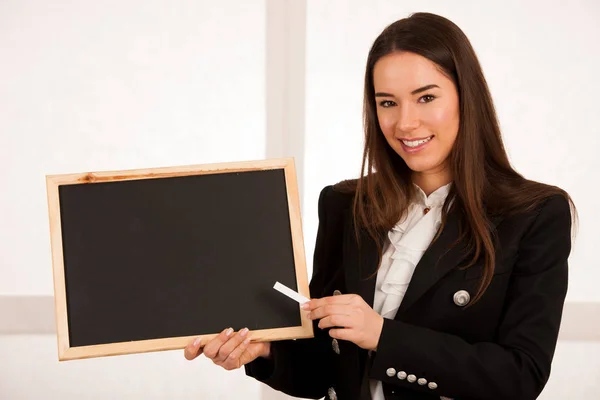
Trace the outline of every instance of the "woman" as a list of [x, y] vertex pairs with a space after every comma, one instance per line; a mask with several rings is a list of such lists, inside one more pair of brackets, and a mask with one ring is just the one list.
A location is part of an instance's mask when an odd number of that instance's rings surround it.
[[434, 14], [418, 13], [388, 26], [374, 42], [368, 57], [365, 79], [364, 116], [366, 138], [361, 178], [324, 188], [319, 199], [319, 224], [310, 291], [314, 298], [303, 306], [315, 323], [314, 339], [250, 344], [247, 328], [235, 334], [229, 328], [201, 349], [198, 340], [186, 347], [186, 358], [192, 359], [202, 353], [228, 370], [245, 365], [246, 373], [278, 390], [297, 397], [341, 399], [536, 399], [548, 379], [567, 288], [567, 264], [571, 243], [571, 198], [561, 189], [524, 179], [509, 165], [490, 94], [475, 53], [463, 32], [451, 22]]

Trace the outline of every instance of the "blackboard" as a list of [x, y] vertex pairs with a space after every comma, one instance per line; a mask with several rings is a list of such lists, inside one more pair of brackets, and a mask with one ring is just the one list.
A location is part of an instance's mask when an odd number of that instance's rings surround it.
[[300, 311], [299, 304], [272, 289], [277, 280], [309, 298], [296, 177], [292, 158], [249, 162], [47, 176], [47, 182], [54, 278], [59, 360], [63, 360], [183, 348], [196, 336], [208, 340], [226, 328], [250, 328], [253, 341], [313, 337], [312, 325]]

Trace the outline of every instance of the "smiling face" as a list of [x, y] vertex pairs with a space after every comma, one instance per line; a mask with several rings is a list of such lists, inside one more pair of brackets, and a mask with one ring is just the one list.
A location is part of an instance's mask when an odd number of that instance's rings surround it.
[[413, 182], [417, 183], [425, 179], [447, 182], [451, 180], [447, 159], [456, 139], [459, 126], [459, 100], [457, 90], [453, 82], [439, 70], [435, 63], [417, 54], [408, 52], [396, 52], [387, 55], [378, 60], [373, 69], [373, 79], [378, 122], [387, 142], [413, 172]]

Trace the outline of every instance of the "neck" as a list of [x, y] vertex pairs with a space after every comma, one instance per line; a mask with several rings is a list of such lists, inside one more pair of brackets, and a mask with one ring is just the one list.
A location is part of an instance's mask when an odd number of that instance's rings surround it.
[[453, 181], [450, 174], [447, 170], [435, 173], [419, 172], [413, 172], [412, 179], [413, 183], [420, 187], [427, 196], [428, 196], [436, 190], [445, 185], [446, 185]]

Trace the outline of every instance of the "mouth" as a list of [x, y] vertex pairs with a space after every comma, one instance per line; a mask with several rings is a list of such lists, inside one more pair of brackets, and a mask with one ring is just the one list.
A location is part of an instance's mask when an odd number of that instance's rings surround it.
[[401, 143], [404, 150], [409, 153], [413, 153], [421, 150], [426, 147], [429, 142], [433, 139], [434, 135], [428, 137], [420, 139], [409, 140], [405, 139], [398, 139]]

